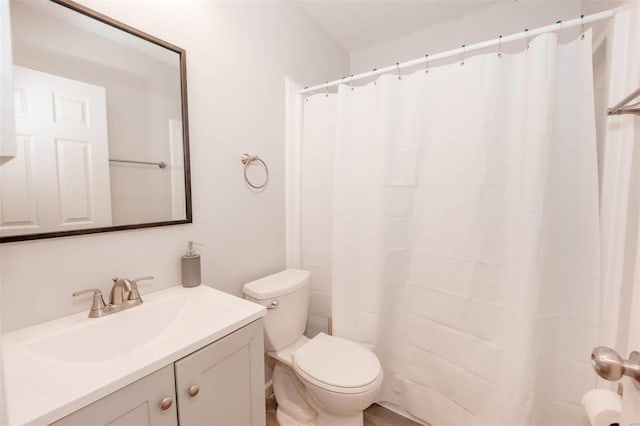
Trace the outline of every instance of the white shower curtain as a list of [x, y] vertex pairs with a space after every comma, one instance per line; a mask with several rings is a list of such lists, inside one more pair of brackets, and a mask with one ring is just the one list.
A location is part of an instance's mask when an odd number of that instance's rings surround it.
[[[303, 143], [322, 143], [334, 150], [332, 235], [324, 237], [331, 255], [333, 333], [369, 345], [378, 355], [386, 372], [381, 399], [433, 425], [576, 425], [583, 420], [580, 398], [596, 382], [587, 359], [597, 339], [599, 252], [598, 215], [598, 188], [590, 36], [560, 46], [554, 33], [533, 39], [529, 49], [514, 55], [486, 55], [402, 77], [387, 75], [364, 87], [340, 86], [336, 102], [324, 102], [325, 94], [312, 96], [307, 103], [323, 102], [326, 107], [305, 109]], [[312, 123], [327, 121], [332, 103], [338, 105], [336, 134], [310, 135], [306, 128], [324, 129]], [[303, 175], [308, 167], [317, 169], [313, 158], [303, 158]]]

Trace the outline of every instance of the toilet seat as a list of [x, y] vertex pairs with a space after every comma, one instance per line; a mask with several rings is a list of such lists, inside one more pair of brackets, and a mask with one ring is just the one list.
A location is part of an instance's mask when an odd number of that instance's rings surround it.
[[309, 382], [323, 389], [337, 393], [354, 394], [366, 392], [379, 385], [382, 370], [378, 358], [370, 351], [364, 347], [348, 340], [320, 333], [293, 353], [293, 366], [296, 373]]

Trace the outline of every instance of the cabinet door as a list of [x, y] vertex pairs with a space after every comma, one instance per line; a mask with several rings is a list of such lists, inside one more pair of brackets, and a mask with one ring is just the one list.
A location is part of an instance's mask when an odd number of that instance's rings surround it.
[[207, 425], [212, 426], [265, 426], [263, 331], [262, 320], [258, 320], [194, 353], [175, 363], [177, 396], [179, 405], [179, 423], [183, 426]]
[[[69, 415], [54, 423], [55, 426], [66, 426], [70, 425], [87, 426], [107, 425], [114, 426], [140, 426], [147, 425], [162, 426], [177, 425], [177, 413], [175, 399], [175, 385], [173, 363], [93, 403]], [[171, 398], [172, 403], [169, 407], [163, 410], [160, 403], [166, 398]], [[168, 405], [168, 399], [164, 404]]]

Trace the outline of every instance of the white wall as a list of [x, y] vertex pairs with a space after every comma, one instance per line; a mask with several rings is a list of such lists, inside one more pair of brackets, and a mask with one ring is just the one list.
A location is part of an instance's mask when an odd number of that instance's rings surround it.
[[[15, 154], [15, 119], [13, 111], [13, 98], [9, 96], [13, 91], [12, 78], [12, 64], [10, 20], [10, 13], [7, 2], [0, 3], [0, 122], [0, 166], [4, 163], [11, 160]], [[3, 363], [0, 363], [0, 425], [7, 424], [7, 418], [6, 401], [4, 383]], [[0, 314], [2, 311], [2, 275], [0, 272]], [[1, 338], [0, 341], [0, 358], [3, 358], [3, 346]], [[0, 330], [2, 330], [2, 315], [0, 315]], [[0, 250], [0, 266], [2, 263], [2, 253]]]
[[[552, 24], [559, 19], [566, 20], [578, 18], [581, 13], [581, 5], [579, 1], [564, 0], [556, 1], [542, 0], [540, 1], [520, 1], [502, 2], [489, 6], [481, 12], [442, 22], [441, 24], [423, 29], [406, 36], [371, 47], [351, 52], [350, 59], [351, 73], [356, 74], [400, 62], [422, 57], [427, 53], [433, 54], [451, 49], [457, 48], [464, 44], [468, 45], [497, 37], [501, 34], [506, 35], [522, 31], [526, 28], [534, 28]], [[505, 45], [505, 51], [510, 50]]]
[[[71, 291], [95, 286], [108, 293], [113, 275], [132, 277], [153, 274], [156, 280], [141, 287], [143, 293], [178, 284], [180, 280], [180, 257], [190, 239], [205, 243], [202, 252], [203, 281], [213, 287], [238, 295], [244, 282], [278, 271], [284, 267], [284, 75], [302, 83], [320, 81], [328, 75], [344, 75], [348, 69], [348, 54], [293, 2], [117, 1], [83, 0], [83, 4], [186, 49], [187, 60], [194, 223], [189, 225], [7, 244], [1, 245], [2, 327], [6, 331], [88, 309], [90, 299], [72, 300]], [[240, 155], [244, 152], [260, 155], [269, 165], [271, 176], [268, 188], [259, 194], [249, 191], [243, 182]]]

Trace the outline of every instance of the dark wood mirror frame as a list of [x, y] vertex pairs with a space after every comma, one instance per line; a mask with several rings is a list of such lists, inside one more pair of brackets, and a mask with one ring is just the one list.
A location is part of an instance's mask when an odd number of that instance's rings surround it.
[[146, 33], [70, 0], [48, 0], [86, 16], [172, 51], [179, 55], [182, 116], [183, 130], [184, 163], [186, 219], [135, 224], [83, 229], [55, 232], [37, 233], [31, 234], [0, 237], [0, 243], [23, 241], [109, 232], [192, 223], [192, 206], [190, 160], [187, 90], [186, 63], [186, 50]]

